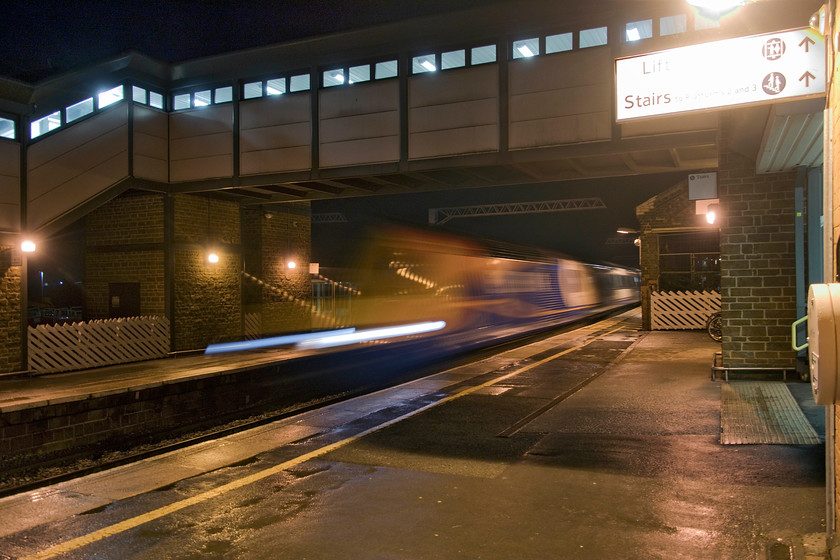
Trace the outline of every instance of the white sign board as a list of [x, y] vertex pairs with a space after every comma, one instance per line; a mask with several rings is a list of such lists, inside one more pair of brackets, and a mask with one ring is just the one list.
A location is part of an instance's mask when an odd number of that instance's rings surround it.
[[799, 29], [705, 43], [616, 60], [616, 113], [618, 121], [745, 104], [764, 103], [797, 97], [825, 95], [825, 39], [811, 28]]

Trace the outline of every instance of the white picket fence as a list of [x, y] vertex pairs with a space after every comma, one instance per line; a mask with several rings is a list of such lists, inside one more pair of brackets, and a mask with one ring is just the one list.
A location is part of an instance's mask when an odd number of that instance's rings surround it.
[[667, 330], [678, 329], [682, 330], [697, 329], [704, 329], [706, 321], [710, 315], [719, 311], [721, 307], [721, 297], [719, 292], [676, 292], [650, 292], [651, 308], [651, 329], [656, 330]]
[[166, 357], [170, 348], [170, 323], [166, 317], [147, 316], [101, 320], [54, 325], [40, 325], [28, 328], [28, 368], [35, 373], [50, 373], [83, 369]]

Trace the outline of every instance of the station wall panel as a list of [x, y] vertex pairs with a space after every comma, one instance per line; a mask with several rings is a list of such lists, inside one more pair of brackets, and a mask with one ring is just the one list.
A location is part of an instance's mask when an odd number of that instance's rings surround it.
[[341, 87], [322, 89], [319, 93], [320, 134], [319, 161], [320, 168], [399, 161], [400, 148], [399, 135], [399, 84], [397, 80], [388, 81], [357, 84], [347, 88]]
[[133, 173], [136, 178], [147, 179], [162, 182], [168, 182], [169, 176], [169, 151], [168, 128], [168, 113], [159, 110], [141, 105], [134, 105], [133, 113], [134, 119]]
[[409, 159], [416, 159], [499, 151], [499, 81], [497, 64], [488, 64], [468, 68], [423, 74], [409, 78], [408, 105], [408, 143]]
[[272, 96], [240, 103], [240, 174], [247, 175], [306, 170], [312, 167], [312, 143], [311, 101], [309, 92]]
[[584, 50], [511, 61], [509, 68], [509, 149], [531, 148], [610, 139], [611, 133], [613, 92], [611, 51], [607, 48], [597, 47]]
[[20, 143], [9, 141], [0, 141], [0, 231], [18, 231], [20, 227]]
[[621, 137], [625, 138], [640, 137], [661, 134], [707, 130], [716, 130], [718, 126], [718, 120], [719, 112], [703, 112], [676, 116], [664, 117], [625, 122], [620, 125]]
[[116, 106], [65, 129], [59, 131], [31, 145], [28, 150], [27, 169], [28, 228], [35, 229], [64, 214], [87, 201], [128, 176], [128, 110], [126, 102]]
[[206, 179], [232, 177], [233, 173], [233, 104], [225, 104], [184, 111], [169, 113], [169, 138], [170, 178], [172, 182], [179, 182]]

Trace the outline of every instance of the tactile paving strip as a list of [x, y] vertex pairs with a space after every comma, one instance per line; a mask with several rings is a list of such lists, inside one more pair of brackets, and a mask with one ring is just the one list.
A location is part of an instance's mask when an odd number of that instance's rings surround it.
[[721, 384], [721, 444], [820, 444], [820, 438], [807, 420], [790, 392], [784, 383], [742, 381]]

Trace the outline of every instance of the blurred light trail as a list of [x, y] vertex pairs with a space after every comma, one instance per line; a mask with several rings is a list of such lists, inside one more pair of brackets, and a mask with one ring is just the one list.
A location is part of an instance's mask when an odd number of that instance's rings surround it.
[[347, 335], [355, 332], [355, 328], [347, 328], [337, 330], [272, 337], [255, 340], [242, 341], [227, 343], [221, 343], [209, 345], [205, 350], [205, 354], [211, 354], [255, 349], [300, 343], [307, 340], [332, 335]]
[[447, 325], [443, 320], [433, 322], [427, 322], [365, 330], [344, 334], [335, 334], [309, 339], [298, 343], [295, 347], [303, 349], [324, 348], [382, 339], [436, 331], [442, 329]]

